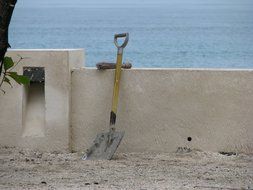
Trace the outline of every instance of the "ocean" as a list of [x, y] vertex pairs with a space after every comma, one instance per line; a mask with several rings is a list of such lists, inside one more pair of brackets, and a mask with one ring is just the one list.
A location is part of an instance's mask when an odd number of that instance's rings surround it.
[[129, 43], [124, 51], [124, 60], [132, 63], [133, 67], [178, 68], [253, 68], [253, 0], [222, 0], [204, 1], [198, 0], [180, 1], [168, 1], [158, 4], [86, 4], [81, 1], [77, 4], [66, 3], [64, 4], [53, 4], [47, 5], [46, 3], [38, 5], [34, 3], [31, 5], [18, 2], [14, 11], [9, 31], [9, 41], [13, 49], [28, 48], [84, 48], [86, 56], [86, 66], [94, 67], [97, 62], [106, 61], [115, 61], [116, 57], [116, 48], [113, 42], [113, 37], [115, 33], [129, 32], [130, 36]]

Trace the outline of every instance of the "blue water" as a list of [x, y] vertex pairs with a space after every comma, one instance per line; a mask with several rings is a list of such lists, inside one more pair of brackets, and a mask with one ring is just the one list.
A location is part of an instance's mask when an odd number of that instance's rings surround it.
[[145, 5], [137, 4], [120, 4], [116, 5], [110, 4], [89, 4], [81, 3], [73, 5], [67, 3], [59, 5], [55, 4], [27, 5], [18, 2], [11, 22], [9, 40], [13, 48], [84, 48], [86, 52], [86, 66], [93, 66], [100, 61], [114, 61], [116, 56], [116, 49], [113, 43], [113, 33], [130, 32], [130, 41], [124, 52], [124, 60], [129, 61], [136, 67], [192, 67], [215, 68], [253, 68], [253, 0], [218, 0], [210, 1], [192, 0], [179, 2], [181, 1], [168, 1], [162, 4], [149, 4]]

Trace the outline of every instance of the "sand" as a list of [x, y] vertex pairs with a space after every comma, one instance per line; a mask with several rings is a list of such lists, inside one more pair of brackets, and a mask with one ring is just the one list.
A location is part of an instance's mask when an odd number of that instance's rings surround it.
[[218, 153], [206, 152], [195, 150], [188, 151], [180, 150], [176, 153], [117, 153], [112, 161], [85, 161], [81, 160], [81, 153], [45, 153], [29, 150], [16, 148], [0, 147], [0, 189], [96, 189], [137, 189], [141, 190], [152, 189], [181, 189], [211, 190], [216, 189], [226, 190], [249, 189], [253, 190], [253, 155], [238, 154], [229, 156]]

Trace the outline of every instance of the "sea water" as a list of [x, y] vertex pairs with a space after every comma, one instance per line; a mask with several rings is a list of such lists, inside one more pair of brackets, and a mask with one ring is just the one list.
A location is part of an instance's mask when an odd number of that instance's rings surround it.
[[116, 58], [116, 48], [113, 43], [113, 37], [115, 33], [129, 32], [130, 36], [129, 43], [125, 49], [124, 54], [124, 60], [132, 63], [134, 67], [143, 67], [216, 68], [253, 68], [253, 0], [214, 0], [204, 1], [198, 0], [180, 1], [168, 1], [162, 3], [138, 4], [86, 4], [84, 0], [78, 3], [57, 3], [48, 5], [42, 1], [40, 5], [32, 4], [22, 4], [22, 1], [18, 1], [12, 19], [9, 31], [9, 40], [12, 48], [84, 48], [86, 53], [86, 66], [95, 66], [96, 62], [107, 61], [113, 62]]

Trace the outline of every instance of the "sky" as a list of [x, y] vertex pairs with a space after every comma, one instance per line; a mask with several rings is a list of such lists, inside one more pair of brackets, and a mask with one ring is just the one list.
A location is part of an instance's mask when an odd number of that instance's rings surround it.
[[[197, 3], [197, 4], [201, 3], [206, 4], [210, 3], [213, 4], [213, 3], [217, 3], [221, 4], [226, 2], [233, 3], [240, 3], [241, 0], [123, 0], [72, 0], [18, 0], [18, 6], [21, 7], [32, 7], [53, 6], [60, 7], [64, 6], [71, 7], [85, 6], [89, 5], [100, 6], [107, 6], [126, 5], [130, 5], [132, 4], [140, 6], [152, 5], [173, 4], [192, 4]], [[243, 0], [244, 2], [246, 1], [250, 2], [252, 0]]]
[[106, 4], [110, 5], [117, 4], [163, 4], [169, 1], [167, 0], [155, 0], [157, 1], [151, 0], [128, 0], [124, 1], [116, 0], [42, 0], [44, 1], [38, 0], [19, 0], [18, 3], [23, 6], [29, 6], [40, 5], [44, 6], [49, 5], [60, 5], [58, 6], [64, 5], [68, 5], [73, 6], [77, 5], [92, 4], [97, 5]]

